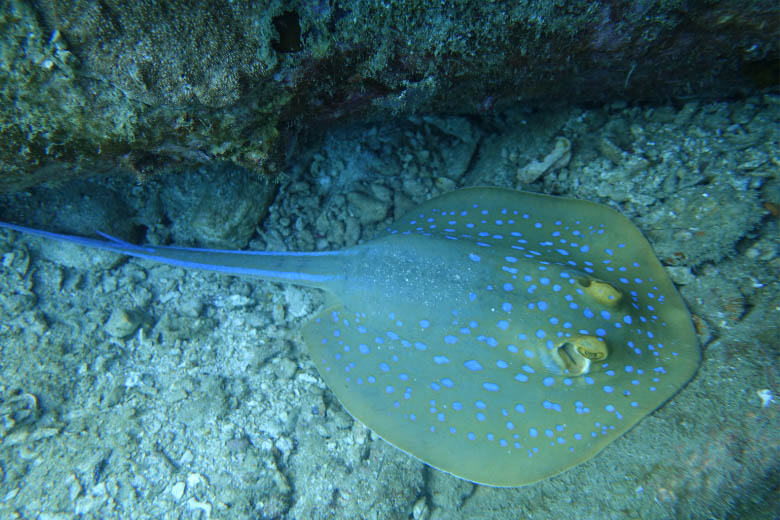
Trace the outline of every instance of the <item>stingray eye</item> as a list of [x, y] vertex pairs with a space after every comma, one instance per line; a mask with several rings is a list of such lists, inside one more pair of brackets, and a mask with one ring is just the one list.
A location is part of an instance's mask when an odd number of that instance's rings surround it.
[[606, 358], [606, 351], [595, 351], [585, 347], [577, 346], [577, 352], [584, 357], [592, 361], [598, 361]]
[[606, 343], [601, 339], [597, 337], [588, 335], [579, 335], [571, 338], [557, 347], [552, 356], [555, 361], [561, 369], [563, 373], [571, 375], [583, 375], [590, 372], [592, 362], [606, 359], [608, 355], [608, 351]]
[[578, 278], [577, 281], [582, 287], [584, 292], [590, 296], [599, 303], [603, 305], [612, 307], [617, 305], [620, 301], [622, 297], [621, 292], [612, 285], [604, 281], [587, 277], [589, 278]]

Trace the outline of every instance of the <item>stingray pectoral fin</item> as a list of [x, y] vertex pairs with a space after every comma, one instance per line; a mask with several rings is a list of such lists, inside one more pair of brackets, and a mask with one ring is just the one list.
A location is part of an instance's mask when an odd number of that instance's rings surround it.
[[489, 472], [479, 460], [479, 447], [464, 452], [461, 445], [467, 434], [453, 435], [442, 424], [439, 431], [431, 431], [430, 416], [431, 387], [421, 387], [421, 381], [427, 379], [423, 372], [426, 368], [419, 358], [421, 351], [410, 345], [386, 337], [379, 328], [355, 320], [357, 313], [348, 311], [342, 306], [335, 305], [325, 309], [304, 326], [303, 334], [312, 358], [321, 376], [346, 410], [387, 442], [432, 466], [472, 481], [489, 483]]
[[[602, 410], [596, 410], [589, 416], [574, 414], [574, 403], [583, 389], [558, 384], [556, 390], [529, 383], [520, 364], [512, 364], [500, 372], [488, 371], [507, 357], [496, 349], [481, 354], [478, 361], [473, 357], [480, 352], [481, 343], [475, 338], [463, 338], [454, 345], [413, 342], [391, 331], [402, 331], [410, 322], [389, 320], [336, 305], [317, 314], [303, 329], [303, 335], [318, 371], [346, 410], [386, 441], [431, 466], [472, 482], [495, 486], [519, 486], [532, 483], [560, 472], [589, 458], [616, 436], [611, 432], [587, 438], [593, 421], [606, 420]], [[565, 446], [561, 444], [561, 420], [582, 440], [575, 442], [573, 437]], [[572, 402], [571, 409], [561, 407], [568, 400]]]

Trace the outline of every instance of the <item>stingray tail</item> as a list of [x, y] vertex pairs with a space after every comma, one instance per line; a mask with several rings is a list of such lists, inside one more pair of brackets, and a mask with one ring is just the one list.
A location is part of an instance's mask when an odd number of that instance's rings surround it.
[[4, 222], [0, 222], [0, 228], [5, 228], [31, 235], [61, 241], [186, 268], [192, 268], [236, 275], [254, 276], [271, 281], [285, 282], [309, 286], [325, 288], [329, 282], [342, 279], [339, 261], [326, 260], [327, 256], [335, 260], [341, 253], [337, 251], [319, 252], [274, 252], [213, 249], [132, 244], [102, 232], [97, 232], [105, 240], [51, 232]]

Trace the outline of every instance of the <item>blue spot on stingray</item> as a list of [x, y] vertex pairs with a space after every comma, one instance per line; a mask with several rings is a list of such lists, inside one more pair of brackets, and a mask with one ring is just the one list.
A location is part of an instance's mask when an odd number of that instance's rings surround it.
[[497, 392], [500, 389], [498, 385], [494, 383], [488, 382], [486, 382], [482, 385], [485, 390], [493, 392]]
[[552, 377], [546, 377], [543, 379], [543, 383], [545, 387], [549, 387], [553, 385], [554, 383], [554, 378]]
[[452, 408], [457, 411], [459, 411], [463, 409], [463, 406], [461, 402], [456, 401], [452, 403]]
[[472, 371], [479, 371], [483, 369], [482, 365], [477, 361], [475, 360], [469, 360], [464, 363], [464, 366], [468, 369]]
[[390, 371], [390, 366], [386, 363], [381, 363], [380, 362], [379, 367], [381, 371], [386, 373]]
[[369, 354], [370, 352], [370, 348], [365, 344], [360, 344], [358, 348], [359, 348], [359, 352], [363, 354]]
[[498, 328], [502, 330], [507, 330], [509, 327], [509, 322], [506, 320], [499, 320], [497, 324]]
[[449, 378], [442, 378], [441, 380], [441, 384], [446, 387], [448, 388], [452, 388], [454, 386], [454, 382]]
[[419, 322], [419, 326], [424, 329], [430, 327], [430, 322], [427, 320], [420, 320]]
[[499, 368], [506, 368], [508, 367], [508, 363], [502, 360], [498, 360], [495, 365]]
[[538, 436], [538, 432], [535, 428], [531, 427], [533, 428], [529, 428], [529, 435], [534, 438]]
[[[450, 335], [448, 335], [444, 337], [444, 339], [445, 343], [449, 344], [453, 344], [457, 343], [458, 339], [456, 336]], [[469, 329], [464, 329], [468, 332]]]
[[439, 355], [433, 357], [434, 363], [439, 365], [449, 363], [450, 360], [445, 356], [441, 355]]

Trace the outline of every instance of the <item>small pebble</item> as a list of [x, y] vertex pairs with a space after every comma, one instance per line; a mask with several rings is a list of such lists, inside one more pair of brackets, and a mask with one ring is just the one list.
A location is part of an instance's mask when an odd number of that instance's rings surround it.
[[133, 334], [138, 328], [140, 324], [140, 317], [135, 313], [122, 309], [115, 309], [112, 313], [107, 321], [104, 325], [104, 330], [110, 335], [117, 338], [125, 338]]
[[248, 306], [252, 301], [249, 297], [239, 294], [232, 294], [223, 300], [222, 302], [225, 307], [229, 309], [235, 309]]
[[361, 224], [366, 224], [381, 221], [387, 215], [388, 207], [388, 202], [384, 202], [362, 192], [351, 192], [347, 194], [347, 198], [351, 205], [353, 215], [356, 216]]
[[186, 486], [184, 482], [176, 482], [172, 487], [170, 492], [174, 499], [178, 501], [183, 497], [185, 490]]
[[685, 285], [691, 283], [695, 280], [695, 277], [691, 271], [690, 267], [686, 266], [667, 266], [666, 270], [673, 282], [679, 285]]
[[428, 518], [430, 512], [428, 506], [427, 502], [426, 497], [422, 496], [414, 504], [412, 513], [414, 520], [423, 520]]

